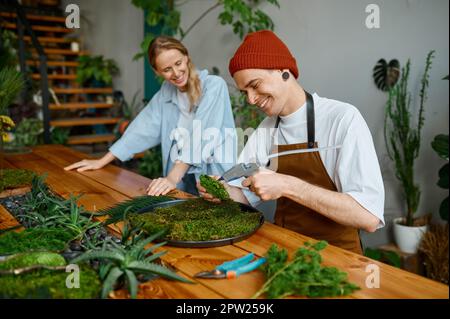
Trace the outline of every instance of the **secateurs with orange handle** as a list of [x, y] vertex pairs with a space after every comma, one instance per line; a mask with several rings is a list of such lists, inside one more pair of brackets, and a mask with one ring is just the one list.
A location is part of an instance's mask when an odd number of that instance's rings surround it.
[[253, 252], [245, 256], [231, 261], [225, 262], [214, 269], [210, 271], [204, 271], [198, 273], [194, 276], [198, 278], [213, 279], [228, 279], [235, 278], [242, 274], [252, 271], [256, 269], [266, 262], [266, 258], [260, 258], [252, 262], [254, 256]]

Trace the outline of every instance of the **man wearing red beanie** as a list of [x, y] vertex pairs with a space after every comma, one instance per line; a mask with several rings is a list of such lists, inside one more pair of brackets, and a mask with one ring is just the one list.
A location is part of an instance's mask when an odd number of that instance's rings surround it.
[[[358, 110], [353, 105], [307, 93], [296, 80], [299, 75], [296, 61], [285, 44], [272, 31], [259, 31], [247, 35], [229, 63], [229, 70], [240, 90], [246, 94], [249, 103], [261, 109], [267, 116], [249, 139], [238, 161], [246, 163], [255, 162], [263, 168], [251, 177], [238, 179], [225, 185], [232, 199], [256, 206], [262, 201], [277, 200], [275, 219], [276, 224], [314, 238], [327, 241], [331, 244], [358, 253], [362, 253], [359, 236], [359, 229], [373, 232], [384, 225], [384, 188], [378, 161], [369, 128]], [[205, 189], [198, 186], [201, 195], [208, 199], [213, 199], [212, 195], [206, 193]], [[286, 152], [269, 160], [269, 154]], [[270, 130], [275, 134], [263, 134]]]

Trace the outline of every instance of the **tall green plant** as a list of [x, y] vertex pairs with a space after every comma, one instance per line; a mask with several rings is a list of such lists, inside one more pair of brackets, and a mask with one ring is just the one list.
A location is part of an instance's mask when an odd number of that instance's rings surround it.
[[[146, 23], [151, 27], [161, 26], [161, 34], [171, 34], [183, 41], [186, 36], [204, 17], [217, 8], [222, 7], [222, 12], [219, 14], [218, 19], [222, 25], [228, 25], [232, 27], [233, 33], [239, 35], [241, 39], [246, 33], [264, 29], [269, 29], [273, 30], [274, 24], [270, 17], [265, 13], [257, 8], [257, 5], [266, 1], [271, 4], [280, 7], [277, 0], [217, 0], [209, 7], [188, 27], [185, 29], [180, 28], [181, 15], [177, 8], [181, 5], [181, 1], [173, 0], [165, 0], [161, 1], [149, 0], [132, 0], [133, 5], [146, 11], [147, 13], [145, 19]], [[135, 55], [134, 60], [138, 59], [146, 55], [150, 43], [156, 35], [150, 32], [141, 43], [141, 52]], [[182, 1], [183, 5], [190, 0]]]
[[384, 128], [384, 134], [388, 155], [395, 165], [395, 174], [397, 178], [401, 183], [407, 207], [406, 225], [413, 226], [413, 217], [417, 210], [419, 204], [421, 192], [419, 186], [415, 183], [414, 168], [415, 161], [419, 154], [421, 138], [421, 133], [424, 123], [424, 106], [427, 99], [427, 89], [429, 85], [429, 73], [434, 55], [434, 49], [427, 54], [425, 70], [421, 82], [421, 88], [419, 93], [420, 103], [417, 124], [412, 123], [411, 98], [412, 94], [408, 90], [408, 84], [410, 69], [410, 59], [402, 70], [402, 74], [401, 79], [397, 85], [389, 91], [389, 98], [386, 106]]

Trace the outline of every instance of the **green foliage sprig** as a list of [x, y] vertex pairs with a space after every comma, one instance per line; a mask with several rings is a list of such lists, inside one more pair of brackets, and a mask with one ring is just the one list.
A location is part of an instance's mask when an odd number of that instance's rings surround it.
[[265, 293], [268, 298], [281, 298], [293, 295], [312, 297], [325, 297], [342, 296], [350, 294], [360, 288], [357, 286], [347, 281], [347, 274], [334, 267], [321, 267], [322, 258], [319, 252], [327, 246], [327, 242], [321, 241], [314, 244], [306, 242], [305, 245], [297, 250], [293, 259], [288, 262], [288, 254], [286, 249], [279, 249], [275, 243], [271, 246], [266, 254], [267, 261], [261, 268], [265, 275], [266, 281], [262, 288], [251, 298], [256, 298]]
[[207, 175], [201, 175], [200, 178], [200, 184], [205, 188], [208, 193], [221, 200], [228, 200], [230, 197], [227, 191], [222, 183], [215, 179]]
[[424, 106], [427, 99], [427, 93], [429, 73], [434, 55], [434, 51], [430, 51], [427, 56], [425, 70], [421, 81], [420, 98], [420, 105], [416, 128], [411, 121], [411, 94], [408, 90], [408, 84], [410, 68], [410, 59], [402, 70], [401, 78], [398, 84], [389, 91], [389, 98], [386, 105], [385, 116], [384, 134], [388, 155], [395, 165], [395, 174], [397, 178], [401, 183], [407, 206], [406, 225], [413, 226], [413, 217], [417, 210], [419, 204], [421, 192], [419, 186], [415, 183], [414, 172], [414, 163], [419, 154], [421, 138], [421, 131], [424, 124]]

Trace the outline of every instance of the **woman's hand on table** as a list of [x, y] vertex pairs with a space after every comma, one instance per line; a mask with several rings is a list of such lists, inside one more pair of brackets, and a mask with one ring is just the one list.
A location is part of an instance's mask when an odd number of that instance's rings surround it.
[[111, 152], [107, 152], [102, 158], [98, 159], [85, 159], [83, 160], [70, 165], [64, 168], [64, 170], [69, 171], [67, 170], [77, 169], [78, 172], [81, 172], [89, 170], [95, 170], [103, 168], [105, 166], [111, 162], [115, 159], [115, 157]]
[[149, 185], [146, 190], [147, 194], [151, 196], [156, 196], [165, 195], [176, 188], [176, 183], [169, 178], [167, 177], [160, 177], [162, 178], [153, 179], [151, 183]]
[[83, 160], [75, 163], [68, 166], [63, 169], [67, 171], [70, 170], [75, 169], [79, 172], [81, 172], [89, 170], [96, 170], [101, 168], [105, 165], [101, 159], [95, 160], [89, 160], [85, 159]]

